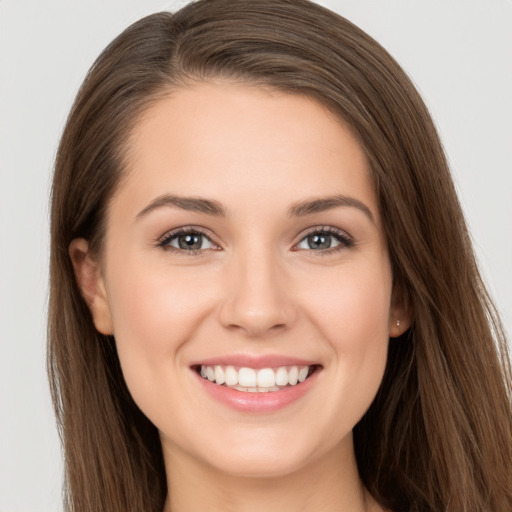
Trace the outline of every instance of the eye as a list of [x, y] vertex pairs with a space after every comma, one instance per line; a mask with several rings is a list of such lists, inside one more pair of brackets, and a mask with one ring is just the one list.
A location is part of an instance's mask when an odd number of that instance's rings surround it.
[[159, 247], [168, 248], [172, 250], [179, 251], [194, 252], [211, 249], [216, 249], [217, 247], [207, 235], [197, 230], [190, 230], [181, 229], [181, 230], [172, 232], [165, 235], [159, 242]]
[[334, 228], [329, 227], [314, 230], [307, 234], [296, 246], [297, 249], [302, 250], [308, 250], [326, 252], [330, 252], [330, 250], [340, 250], [344, 248], [351, 247], [354, 243], [350, 237], [341, 231]]

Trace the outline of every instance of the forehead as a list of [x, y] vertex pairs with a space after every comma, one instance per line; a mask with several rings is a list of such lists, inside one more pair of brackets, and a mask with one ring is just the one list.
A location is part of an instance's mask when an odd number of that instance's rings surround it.
[[244, 197], [247, 205], [262, 207], [265, 203], [290, 202], [310, 196], [340, 193], [364, 196], [365, 202], [375, 203], [366, 160], [363, 150], [350, 129], [321, 104], [307, 97], [254, 86], [229, 83], [206, 83], [174, 90], [151, 106], [136, 123], [128, 143], [126, 178], [120, 189], [121, 193], [131, 192], [131, 202], [143, 208], [143, 202], [165, 193], [217, 197], [222, 201]]

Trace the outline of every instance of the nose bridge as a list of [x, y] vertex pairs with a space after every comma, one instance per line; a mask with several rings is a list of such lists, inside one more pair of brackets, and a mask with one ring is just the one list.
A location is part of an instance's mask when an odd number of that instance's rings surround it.
[[227, 274], [225, 280], [224, 297], [220, 314], [222, 324], [226, 327], [235, 328], [242, 330], [251, 337], [263, 336], [271, 331], [288, 327], [295, 321], [295, 313], [289, 290], [286, 284], [286, 274], [283, 270], [275, 250], [269, 247], [264, 247], [260, 244], [256, 247], [250, 243], [245, 247], [233, 252], [230, 263], [225, 270]]

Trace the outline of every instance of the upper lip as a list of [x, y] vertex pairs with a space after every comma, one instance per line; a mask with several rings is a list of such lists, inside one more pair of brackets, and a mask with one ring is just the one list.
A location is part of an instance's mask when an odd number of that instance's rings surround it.
[[224, 366], [245, 367], [257, 369], [266, 368], [273, 368], [285, 366], [310, 366], [315, 365], [319, 366], [319, 363], [315, 361], [282, 355], [259, 355], [237, 354], [220, 356], [195, 361], [190, 365], [193, 367], [202, 365], [207, 366]]

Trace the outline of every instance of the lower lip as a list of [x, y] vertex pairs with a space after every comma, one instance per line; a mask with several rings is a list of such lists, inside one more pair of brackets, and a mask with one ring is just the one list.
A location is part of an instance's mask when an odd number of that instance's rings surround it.
[[320, 370], [318, 369], [304, 381], [294, 386], [287, 387], [278, 391], [260, 392], [245, 392], [236, 390], [222, 385], [218, 385], [202, 377], [194, 371], [196, 376], [207, 393], [216, 400], [238, 411], [250, 413], [268, 413], [277, 411], [284, 408], [301, 399], [312, 387], [315, 383]]

